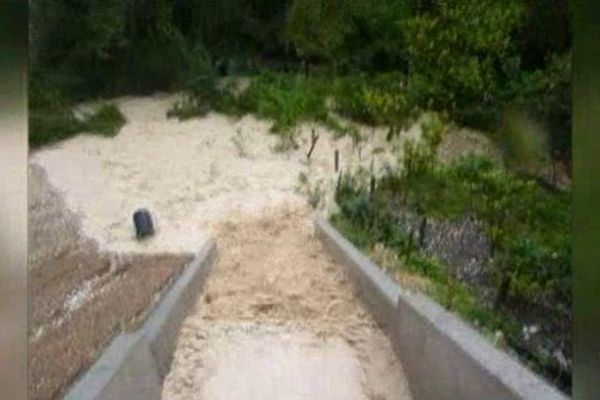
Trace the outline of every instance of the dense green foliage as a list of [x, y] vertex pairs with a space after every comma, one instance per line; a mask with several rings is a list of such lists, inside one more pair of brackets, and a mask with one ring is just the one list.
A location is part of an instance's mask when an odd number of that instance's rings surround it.
[[30, 146], [34, 147], [51, 144], [81, 132], [106, 136], [114, 136], [126, 121], [124, 116], [113, 103], [104, 103], [96, 107], [94, 112], [88, 113], [79, 118], [75, 114], [59, 91], [46, 89], [40, 90], [34, 83], [30, 88], [29, 135]]
[[288, 131], [300, 122], [311, 121], [326, 121], [327, 113], [324, 102], [326, 94], [317, 80], [311, 80], [298, 76], [275, 75], [266, 73], [260, 75], [252, 81], [248, 89], [240, 97], [239, 102], [241, 111], [252, 112], [261, 117], [272, 119], [274, 122], [272, 131]]
[[[187, 117], [204, 114], [210, 108], [227, 109], [232, 96], [229, 92], [216, 90], [216, 79], [222, 74], [251, 72], [261, 68], [301, 72], [329, 71], [331, 87], [327, 90], [336, 100], [338, 113], [362, 122], [400, 126], [418, 110], [447, 111], [456, 122], [499, 132], [501, 140], [505, 111], [512, 106], [524, 110], [550, 137], [549, 145], [554, 156], [570, 158], [570, 17], [567, 1], [556, 0], [551, 7], [534, 0], [486, 1], [469, 3], [416, 0], [310, 0], [265, 1], [249, 0], [215, 1], [193, 0], [155, 0], [66, 2], [57, 0], [34, 0], [31, 9], [32, 79], [41, 91], [60, 92], [67, 105], [75, 101], [128, 93], [147, 93], [158, 90], [185, 89], [191, 94], [175, 113]], [[293, 104], [266, 112], [279, 125], [302, 121], [309, 102], [315, 114], [323, 115], [323, 110], [316, 111], [313, 91], [282, 94], [299, 89], [295, 83], [283, 85], [281, 79], [267, 81], [261, 76], [252, 95], [254, 105], [271, 103], [273, 92], [278, 92], [281, 99], [306, 95], [308, 100], [292, 100]], [[262, 90], [269, 85], [277, 86], [272, 90]], [[279, 109], [285, 116], [274, 116]]]
[[271, 132], [279, 135], [283, 140], [286, 148], [294, 145], [296, 129], [300, 123], [319, 123], [328, 127], [339, 135], [356, 134], [356, 130], [349, 124], [342, 121], [333, 114], [336, 108], [327, 103], [342, 98], [342, 94], [336, 91], [336, 87], [332, 80], [324, 77], [306, 77], [302, 75], [286, 73], [276, 73], [264, 71], [253, 77], [248, 87], [240, 93], [234, 83], [217, 88], [212, 80], [200, 93], [190, 96], [169, 111], [169, 115], [184, 119], [202, 114], [212, 108], [220, 112], [238, 117], [250, 113], [262, 118], [272, 121]]
[[[433, 115], [424, 124], [424, 140], [418, 143], [408, 142], [405, 148], [401, 168], [390, 171], [379, 179], [374, 192], [366, 170], [343, 175], [336, 193], [340, 212], [332, 219], [359, 247], [368, 248], [379, 242], [398, 253], [401, 263], [398, 268], [424, 276], [433, 282], [431, 294], [441, 302], [489, 332], [502, 331], [509, 346], [528, 353], [527, 357], [533, 366], [554, 380], [561, 379], [555, 371], [560, 369], [536, 349], [523, 344], [521, 330], [523, 323], [520, 309], [543, 309], [555, 318], [570, 320], [571, 298], [570, 231], [570, 197], [564, 193], [550, 193], [539, 187], [535, 181], [526, 179], [480, 156], [465, 156], [448, 165], [438, 164], [435, 159], [435, 149], [444, 134], [443, 118]], [[475, 287], [470, 287], [448, 272], [437, 261], [423, 256], [421, 251], [424, 228], [431, 221], [455, 221], [469, 216], [475, 219], [492, 246], [486, 271], [490, 279], [492, 298], [481, 298]], [[400, 215], [408, 211], [420, 220], [408, 229], [399, 223]], [[569, 382], [560, 380], [559, 384], [568, 388]]]
[[38, 146], [67, 138], [80, 130], [80, 124], [73, 112], [66, 103], [60, 92], [49, 89], [40, 90], [31, 82], [29, 94], [29, 142], [32, 147]]
[[482, 103], [491, 103], [497, 95], [502, 76], [497, 67], [511, 56], [511, 48], [510, 35], [519, 22], [520, 10], [518, 1], [499, 2], [492, 0], [473, 2], [468, 6], [459, 2], [442, 2], [430, 12], [420, 14], [406, 20], [402, 23], [410, 66], [411, 79], [413, 84], [419, 87], [421, 97], [420, 102], [451, 111], [460, 110]]
[[127, 121], [116, 105], [109, 103], [104, 103], [96, 111], [87, 115], [83, 119], [83, 129], [88, 132], [110, 137], [116, 135], [120, 129]]
[[[457, 313], [480, 328], [482, 332], [491, 338], [499, 331], [509, 335], [519, 335], [518, 322], [508, 315], [504, 315], [491, 311], [482, 303], [473, 289], [447, 273], [445, 267], [436, 260], [413, 251], [410, 258], [404, 258], [402, 262], [397, 265], [397, 269], [426, 278], [429, 282], [427, 293], [448, 309]], [[367, 231], [362, 223], [348, 214], [348, 207], [352, 208], [352, 199], [346, 195], [339, 198], [344, 211], [331, 217], [332, 223], [350, 240], [358, 247], [367, 250], [377, 243], [385, 242], [387, 247], [399, 252], [402, 256], [407, 253], [406, 243], [409, 239], [405, 233], [399, 231], [381, 219]], [[388, 228], [388, 232], [380, 236], [373, 236], [372, 232], [380, 232]]]
[[116, 135], [120, 129], [126, 122], [125, 118], [118, 108], [118, 107], [111, 103], [106, 103], [101, 105], [93, 112], [83, 116], [82, 118], [77, 118], [71, 110], [60, 105], [47, 108], [41, 108], [30, 112], [29, 143], [32, 148], [41, 146], [51, 144], [82, 132], [110, 137]]

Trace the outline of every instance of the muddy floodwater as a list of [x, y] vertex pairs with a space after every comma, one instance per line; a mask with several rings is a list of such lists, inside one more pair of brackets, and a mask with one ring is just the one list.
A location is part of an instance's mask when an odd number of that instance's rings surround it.
[[278, 209], [261, 217], [237, 217], [214, 228], [218, 246], [218, 258], [204, 291], [195, 308], [184, 323], [171, 371], [164, 382], [163, 396], [164, 400], [191, 399], [225, 400], [229, 399], [268, 400], [272, 399], [351, 400], [398, 400], [411, 398], [402, 366], [395, 356], [388, 339], [379, 329], [359, 300], [343, 266], [327, 251], [315, 236], [309, 211], [303, 208]]

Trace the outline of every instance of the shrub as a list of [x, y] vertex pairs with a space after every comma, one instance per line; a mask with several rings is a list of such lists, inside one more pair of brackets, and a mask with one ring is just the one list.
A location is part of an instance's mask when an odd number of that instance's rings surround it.
[[53, 143], [72, 136], [83, 128], [82, 122], [77, 119], [60, 91], [49, 88], [42, 88], [33, 80], [30, 87], [29, 102], [29, 143], [32, 148]]
[[401, 22], [405, 37], [409, 62], [411, 84], [420, 106], [453, 112], [460, 110], [472, 109], [483, 105], [492, 106], [497, 95], [499, 76], [497, 65], [512, 53], [510, 36], [518, 26], [521, 14], [521, 7], [518, 1], [514, 0], [501, 4], [491, 0], [486, 0], [467, 5], [450, 2], [438, 2], [432, 7]]
[[97, 110], [86, 115], [81, 119], [77, 118], [73, 112], [71, 106], [57, 90], [47, 89], [41, 89], [34, 84], [30, 93], [29, 130], [29, 144], [33, 148], [51, 144], [68, 138], [79, 133], [84, 132], [106, 136], [114, 136], [126, 122], [125, 118], [116, 105], [109, 103], [102, 103]]
[[361, 226], [367, 227], [370, 221], [370, 213], [368, 196], [364, 180], [361, 176], [349, 173], [343, 173], [336, 189], [335, 199], [340, 208], [342, 215]]
[[398, 73], [384, 73], [372, 76], [358, 75], [337, 79], [333, 90], [336, 110], [342, 115], [354, 120], [372, 125], [387, 125], [395, 127], [403, 127], [408, 120], [416, 115], [416, 109], [410, 100], [407, 89], [405, 76]]
[[431, 258], [426, 257], [418, 255], [411, 258], [409, 263], [404, 267], [412, 272], [415, 272], [437, 283], [441, 283], [443, 284], [447, 282], [448, 277], [444, 268], [439, 262]]
[[99, 108], [99, 109], [85, 117], [82, 122], [82, 126], [83, 130], [101, 135], [110, 137], [116, 135], [124, 124], [126, 123], [126, 119], [117, 106], [111, 103], [104, 103]]
[[410, 106], [406, 95], [405, 80], [403, 76], [399, 74], [380, 74], [373, 78], [366, 87], [362, 89], [363, 102], [367, 112], [374, 124], [396, 125], [400, 125], [407, 120], [410, 115]]
[[200, 45], [196, 45], [193, 49], [185, 52], [185, 57], [187, 68], [183, 80], [183, 86], [185, 93], [183, 99], [175, 103], [172, 108], [167, 111], [167, 118], [176, 117], [181, 120], [187, 119], [198, 116], [202, 116], [209, 112], [216, 102], [218, 97], [217, 82], [217, 75], [212, 66], [210, 56], [204, 47]]
[[272, 132], [278, 133], [289, 131], [301, 122], [315, 121], [322, 122], [327, 120], [327, 110], [325, 104], [324, 93], [317, 81], [298, 76], [282, 74], [263, 73], [253, 80], [247, 90], [240, 96], [241, 108], [246, 111], [253, 112], [259, 116], [273, 121]]
[[201, 101], [203, 100], [210, 104], [214, 101], [217, 94], [217, 74], [212, 65], [211, 57], [203, 45], [197, 45], [191, 50], [186, 52], [185, 57], [187, 66], [187, 70], [185, 74], [184, 83], [183, 87], [195, 98]]
[[335, 103], [334, 107], [337, 112], [346, 117], [357, 121], [371, 124], [374, 123], [373, 118], [368, 111], [364, 103], [363, 90], [366, 85], [367, 76], [361, 75], [355, 75], [353, 76], [341, 77], [334, 79], [333, 90], [333, 94]]

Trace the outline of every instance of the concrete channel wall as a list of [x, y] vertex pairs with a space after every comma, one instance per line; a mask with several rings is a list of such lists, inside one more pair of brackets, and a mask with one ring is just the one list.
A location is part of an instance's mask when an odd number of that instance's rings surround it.
[[419, 400], [564, 400], [568, 398], [509, 355], [495, 347], [464, 322], [424, 295], [404, 291], [377, 266], [370, 261], [325, 220], [318, 217], [314, 219], [316, 231], [331, 251], [346, 263], [359, 291], [382, 327], [389, 337], [406, 373], [414, 399]]
[[170, 368], [179, 331], [188, 311], [192, 307], [211, 268], [216, 251], [215, 243], [210, 241], [200, 250], [165, 294], [143, 325], [135, 332], [121, 334], [115, 338], [92, 367], [71, 388], [63, 399], [70, 400], [160, 400], [162, 396], [162, 383]]

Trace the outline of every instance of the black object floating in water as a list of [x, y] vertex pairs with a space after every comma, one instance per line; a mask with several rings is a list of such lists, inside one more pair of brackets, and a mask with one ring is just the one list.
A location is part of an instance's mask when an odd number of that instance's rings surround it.
[[139, 239], [143, 238], [147, 236], [152, 236], [154, 233], [154, 229], [152, 219], [150, 214], [148, 210], [144, 209], [138, 209], [133, 215], [133, 220], [135, 227], [136, 233], [136, 237]]

